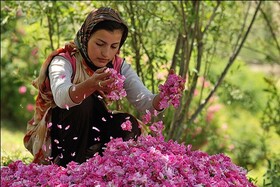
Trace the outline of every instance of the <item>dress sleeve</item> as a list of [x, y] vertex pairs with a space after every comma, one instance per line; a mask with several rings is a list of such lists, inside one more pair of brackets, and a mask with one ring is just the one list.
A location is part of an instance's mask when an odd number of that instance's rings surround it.
[[54, 101], [58, 107], [63, 108], [69, 108], [79, 104], [73, 102], [69, 94], [69, 90], [72, 85], [71, 78], [73, 70], [72, 69], [71, 63], [63, 57], [61, 56], [56, 56], [52, 60], [48, 69], [49, 71], [49, 78]]
[[121, 74], [125, 76], [124, 89], [126, 90], [127, 94], [127, 98], [130, 103], [141, 113], [145, 113], [146, 110], [150, 110], [150, 111], [154, 110], [153, 104], [153, 100], [156, 95], [157, 94], [152, 94], [150, 90], [148, 90], [140, 79], [136, 72], [132, 69], [131, 65], [127, 63], [124, 61], [121, 68]]

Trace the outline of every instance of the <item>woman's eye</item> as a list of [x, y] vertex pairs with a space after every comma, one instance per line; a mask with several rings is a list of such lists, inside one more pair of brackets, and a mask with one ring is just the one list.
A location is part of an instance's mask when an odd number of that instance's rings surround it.
[[96, 45], [101, 46], [104, 44], [96, 43]]
[[118, 47], [116, 46], [111, 46], [112, 49], [116, 49]]

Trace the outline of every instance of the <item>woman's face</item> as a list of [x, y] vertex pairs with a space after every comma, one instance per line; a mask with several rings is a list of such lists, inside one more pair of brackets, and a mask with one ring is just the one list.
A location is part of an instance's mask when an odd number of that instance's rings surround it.
[[87, 50], [89, 58], [93, 63], [95, 66], [100, 67], [104, 67], [113, 59], [117, 52], [118, 52], [120, 43], [122, 36], [122, 31], [120, 30], [109, 31], [105, 30], [102, 29], [97, 31], [92, 34], [88, 42]]

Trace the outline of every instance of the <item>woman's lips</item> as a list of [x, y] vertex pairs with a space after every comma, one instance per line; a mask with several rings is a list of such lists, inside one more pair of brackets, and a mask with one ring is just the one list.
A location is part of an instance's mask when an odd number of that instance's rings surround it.
[[101, 63], [107, 63], [109, 60], [108, 59], [98, 58], [98, 61]]

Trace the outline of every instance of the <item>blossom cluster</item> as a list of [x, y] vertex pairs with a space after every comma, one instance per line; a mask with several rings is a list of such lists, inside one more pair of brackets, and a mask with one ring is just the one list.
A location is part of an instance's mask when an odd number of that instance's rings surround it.
[[112, 101], [120, 100], [121, 99], [127, 95], [125, 89], [124, 90], [124, 85], [125, 77], [112, 68], [107, 68], [106, 71], [110, 71], [111, 73], [111, 78], [115, 79], [116, 80], [112, 83], [105, 86], [109, 87], [112, 90], [110, 91], [112, 92], [108, 93], [107, 98]]
[[123, 130], [130, 131], [132, 130], [132, 125], [131, 121], [127, 119], [126, 121], [121, 124], [121, 127]]
[[168, 75], [167, 79], [164, 84], [159, 85], [160, 95], [160, 100], [161, 98], [160, 104], [160, 108], [166, 108], [171, 104], [176, 108], [178, 107], [180, 102], [179, 99], [181, 98], [182, 94], [182, 85], [183, 83], [184, 85], [185, 81], [182, 77], [177, 75], [173, 73]]
[[85, 162], [81, 164], [74, 162], [70, 162], [66, 168], [55, 165], [39, 165], [34, 163], [27, 165], [21, 161], [17, 161], [5, 167], [1, 168], [1, 187], [36, 186], [84, 186], [115, 187], [147, 186], [154, 187], [160, 186], [173, 187], [183, 187], [187, 186], [192, 187], [206, 186], [225, 187], [229, 186], [240, 187], [251, 187], [255, 186], [246, 179], [246, 171], [242, 168], [232, 163], [229, 157], [222, 154], [212, 155], [199, 151], [192, 151], [190, 145], [186, 146], [178, 143], [172, 140], [167, 141], [149, 135], [145, 136], [140, 136], [137, 141], [130, 140], [125, 142], [121, 138], [113, 139], [108, 143], [102, 157], [100, 155], [96, 155]]

